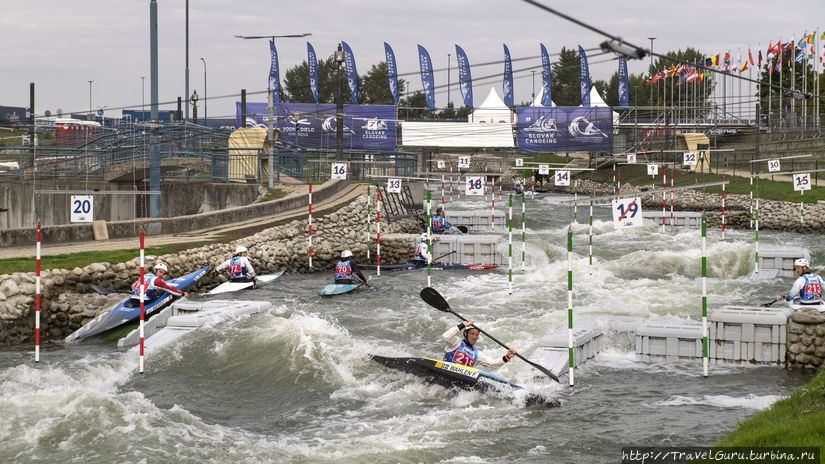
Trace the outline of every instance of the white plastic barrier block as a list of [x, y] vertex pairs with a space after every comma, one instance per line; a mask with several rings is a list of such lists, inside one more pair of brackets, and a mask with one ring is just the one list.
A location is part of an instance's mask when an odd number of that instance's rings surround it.
[[[702, 213], [700, 212], [674, 211], [675, 212], [666, 211], [664, 217], [666, 226], [672, 225], [676, 227], [683, 227], [691, 229], [700, 229]], [[662, 223], [662, 212], [654, 210], [647, 210], [642, 212], [644, 219], [652, 221], [656, 224], [661, 225]]]
[[636, 328], [636, 353], [641, 355], [654, 356], [663, 356], [670, 359], [702, 357], [702, 327], [700, 322], [689, 320], [652, 320], [644, 322]]
[[[470, 232], [484, 233], [486, 231], [496, 231], [501, 232], [507, 230], [507, 216], [506, 211], [508, 207], [506, 203], [501, 203], [497, 202], [495, 213], [492, 209], [478, 210], [452, 210], [446, 207], [447, 221], [454, 225], [465, 225]], [[517, 216], [514, 202], [514, 230]], [[517, 214], [520, 215], [520, 209]]]
[[764, 271], [775, 271], [776, 276], [787, 278], [795, 278], [793, 263], [797, 258], [804, 258], [810, 260], [810, 254], [809, 250], [801, 248], [789, 248], [767, 247], [759, 250], [759, 275]]
[[469, 264], [479, 263], [482, 264], [506, 264], [506, 259], [498, 250], [499, 244], [502, 243], [502, 237], [497, 235], [440, 235], [440, 240], [434, 243], [433, 248], [433, 256], [436, 257], [455, 251], [456, 252], [449, 257], [449, 261], [454, 263]]
[[709, 316], [709, 336], [711, 340], [709, 351], [710, 358], [723, 360], [768, 363], [783, 363], [785, 359], [787, 332], [787, 319], [793, 311], [789, 308], [749, 307], [740, 306], [730, 306], [713, 311]]
[[[569, 368], [569, 342], [570, 332], [566, 328], [547, 335], [539, 340], [539, 346], [534, 352], [532, 360], [545, 367], [558, 376], [566, 372]], [[573, 329], [573, 360], [574, 366], [578, 366], [584, 362], [594, 357], [603, 350], [606, 344], [606, 340], [603, 329], [596, 326], [585, 325]]]

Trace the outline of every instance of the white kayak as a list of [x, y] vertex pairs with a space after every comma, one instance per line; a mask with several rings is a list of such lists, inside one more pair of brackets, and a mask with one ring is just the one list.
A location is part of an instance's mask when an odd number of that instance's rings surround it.
[[794, 299], [793, 301], [787, 302], [787, 306], [794, 310], [803, 309], [809, 308], [818, 310], [820, 312], [825, 312], [825, 302], [820, 301], [820, 303], [816, 304], [800, 304], [798, 299]]
[[255, 276], [255, 282], [236, 282], [228, 281], [221, 284], [208, 292], [207, 295], [213, 295], [243, 290], [248, 288], [257, 287], [275, 280], [281, 276], [285, 271], [281, 271], [277, 273]]

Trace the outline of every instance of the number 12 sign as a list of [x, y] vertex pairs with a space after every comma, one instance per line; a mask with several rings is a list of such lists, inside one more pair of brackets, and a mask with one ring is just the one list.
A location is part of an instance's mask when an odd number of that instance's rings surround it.
[[612, 202], [614, 228], [618, 229], [625, 227], [638, 227], [643, 225], [641, 201], [639, 197], [614, 200]]
[[70, 222], [75, 223], [89, 223], [93, 222], [93, 197], [89, 195], [72, 195], [70, 199], [70, 207], [71, 211], [70, 218]]

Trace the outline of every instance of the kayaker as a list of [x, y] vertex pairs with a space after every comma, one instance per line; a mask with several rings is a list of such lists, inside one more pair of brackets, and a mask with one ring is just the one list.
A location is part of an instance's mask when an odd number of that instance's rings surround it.
[[443, 214], [443, 208], [439, 206], [436, 210], [436, 214], [432, 216], [431, 221], [431, 225], [432, 233], [437, 234], [459, 234], [464, 232], [455, 227], [446, 220]]
[[[360, 270], [353, 258], [352, 252], [349, 250], [344, 250], [341, 254], [341, 258], [335, 267], [335, 284], [345, 284], [362, 283], [367, 286], [369, 286], [366, 278]], [[360, 282], [353, 282], [353, 274], [360, 279]]]
[[[163, 278], [168, 271], [168, 267], [162, 262], [158, 262], [153, 268], [154, 273], [148, 273], [144, 274], [144, 303], [160, 297], [163, 291], [170, 293], [175, 296], [189, 296], [189, 292], [183, 291], [177, 287], [164, 281]], [[132, 284], [130, 297], [133, 305], [139, 304], [140, 299], [141, 283], [140, 278]]]
[[799, 298], [799, 304], [804, 305], [819, 305], [822, 300], [822, 288], [825, 282], [819, 275], [813, 273], [809, 268], [810, 263], [806, 258], [801, 258], [794, 261], [794, 272], [798, 277], [789, 291], [782, 294], [782, 296], [788, 302], [792, 302], [795, 298]]
[[[419, 267], [425, 267], [432, 256], [429, 250], [428, 242], [427, 242], [429, 235], [426, 232], [421, 234], [418, 242], [415, 248], [413, 256], [409, 261]], [[435, 236], [434, 235], [431, 239], [432, 244], [435, 244], [440, 238]]]
[[479, 352], [475, 345], [481, 332], [474, 326], [472, 322], [468, 320], [452, 327], [442, 334], [442, 338], [446, 344], [445, 353], [443, 360], [449, 362], [470, 366], [480, 366], [490, 368], [496, 368], [511, 360], [518, 352], [512, 347], [500, 358], [491, 358]]
[[228, 268], [228, 276], [230, 281], [235, 282], [254, 282], [256, 273], [251, 263], [248, 258], [248, 249], [244, 246], [237, 246], [233, 257], [225, 261], [215, 268], [215, 272], [219, 272]]

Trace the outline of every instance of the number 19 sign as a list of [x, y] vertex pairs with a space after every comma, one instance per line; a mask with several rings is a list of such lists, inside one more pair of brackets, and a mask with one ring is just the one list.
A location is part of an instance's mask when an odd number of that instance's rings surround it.
[[465, 195], [484, 195], [484, 177], [468, 176], [465, 182]]
[[72, 195], [70, 199], [70, 210], [71, 208], [70, 222], [75, 223], [89, 223], [93, 222], [93, 197], [89, 195]]
[[641, 201], [639, 197], [614, 200], [612, 202], [614, 228], [618, 229], [625, 227], [637, 227], [643, 225]]

